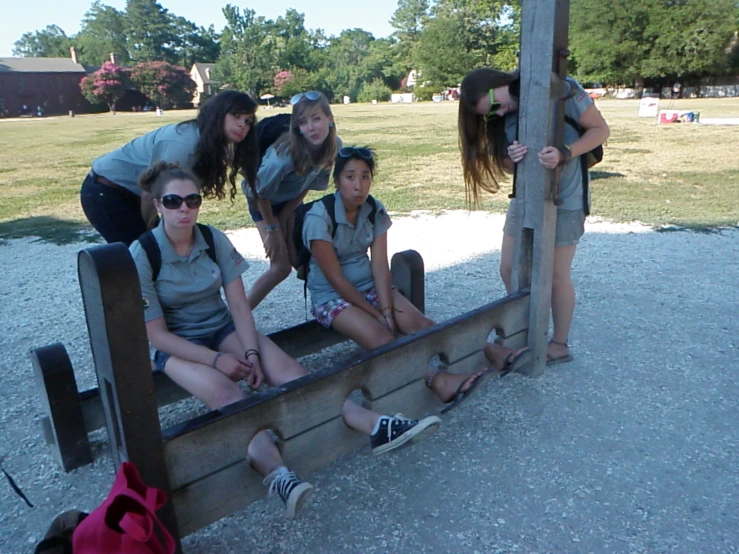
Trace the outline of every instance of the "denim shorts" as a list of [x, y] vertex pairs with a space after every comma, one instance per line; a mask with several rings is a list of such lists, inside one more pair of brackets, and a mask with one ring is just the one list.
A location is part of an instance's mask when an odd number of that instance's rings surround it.
[[[258, 209], [256, 200], [255, 200], [247, 196], [247, 202], [249, 213], [252, 218], [253, 222], [260, 222], [264, 220], [262, 213]], [[275, 216], [279, 215], [282, 210], [287, 202], [275, 203], [271, 204], [272, 208], [272, 212]]]
[[[566, 246], [577, 245], [584, 232], [585, 215], [583, 210], [566, 210], [558, 209], [557, 213], [555, 237], [555, 247], [562, 247]], [[514, 236], [517, 222], [517, 213], [514, 209], [514, 202], [511, 202], [507, 211], [504, 229], [504, 233], [510, 236]]]
[[[313, 308], [313, 314], [317, 321], [326, 328], [330, 328], [334, 319], [342, 312], [353, 304], [340, 297], [329, 301], [319, 306]], [[376, 289], [373, 287], [361, 292], [366, 300], [375, 308], [379, 308], [379, 299], [377, 295]]]
[[[187, 340], [192, 343], [204, 346], [213, 350], [217, 351], [223, 341], [230, 335], [235, 332], [235, 326], [232, 320], [218, 331], [207, 337], [188, 339]], [[171, 354], [156, 350], [154, 357], [154, 362], [157, 370], [163, 371], [167, 362], [170, 358]]]

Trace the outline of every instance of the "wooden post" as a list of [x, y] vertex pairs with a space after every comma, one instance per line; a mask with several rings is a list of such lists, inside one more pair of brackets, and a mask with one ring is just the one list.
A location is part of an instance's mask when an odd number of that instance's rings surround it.
[[82, 250], [78, 256], [78, 272], [94, 362], [105, 413], [111, 454], [116, 467], [125, 460], [135, 464], [147, 484], [164, 490], [170, 500], [158, 512], [158, 516], [177, 541], [177, 552], [182, 552], [162, 443], [153, 378], [148, 353], [148, 345], [143, 312], [143, 300], [136, 267], [125, 245], [120, 242]]
[[517, 229], [514, 256], [513, 290], [530, 289], [531, 298], [529, 316], [528, 346], [534, 353], [534, 362], [524, 370], [529, 376], [537, 376], [544, 372], [546, 360], [546, 350], [551, 304], [551, 294], [557, 209], [552, 198], [553, 180], [559, 176], [553, 171], [544, 169], [538, 161], [537, 152], [546, 146], [556, 144], [557, 104], [563, 93], [562, 81], [555, 74], [559, 67], [560, 53], [567, 48], [569, 0], [523, 0], [522, 7], [520, 70], [521, 78], [518, 131], [519, 141], [528, 147], [528, 155], [517, 166], [517, 209], [522, 211], [521, 229]]

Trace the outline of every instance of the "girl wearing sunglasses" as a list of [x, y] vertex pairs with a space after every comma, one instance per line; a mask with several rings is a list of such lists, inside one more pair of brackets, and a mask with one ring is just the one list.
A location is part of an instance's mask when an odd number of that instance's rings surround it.
[[[195, 176], [173, 164], [159, 162], [140, 177], [140, 187], [150, 194], [161, 221], [152, 232], [161, 252], [161, 269], [155, 281], [149, 259], [138, 239], [129, 248], [137, 267], [144, 301], [147, 336], [155, 349], [154, 364], [180, 386], [215, 410], [244, 398], [244, 393], [237, 382], [243, 381], [253, 390], [265, 383], [275, 387], [306, 374], [306, 370], [266, 337], [257, 331], [241, 277], [248, 265], [223, 232], [211, 227], [217, 264], [207, 252], [208, 246], [197, 224], [202, 188]], [[345, 423], [352, 428], [369, 435], [373, 454], [384, 454], [408, 443], [420, 441], [438, 428], [440, 420], [433, 415], [417, 421], [397, 416], [384, 416], [346, 400], [342, 413]], [[264, 431], [256, 435], [248, 447], [247, 455], [250, 463], [262, 476], [271, 493], [279, 495], [285, 505], [287, 516], [293, 517], [312, 488], [284, 466], [280, 453], [268, 433]], [[225, 294], [226, 304], [221, 297], [221, 288]]]
[[248, 177], [242, 182], [242, 188], [247, 198], [249, 212], [259, 231], [271, 266], [254, 283], [248, 295], [252, 310], [281, 282], [290, 275], [295, 259], [295, 250], [291, 240], [295, 209], [301, 204], [310, 190], [326, 190], [334, 159], [341, 142], [337, 136], [332, 113], [327, 99], [321, 92], [309, 91], [295, 95], [291, 100], [292, 112], [289, 132], [284, 133], [275, 143], [268, 148], [262, 160], [255, 180]]
[[[408, 334], [430, 327], [435, 324], [392, 287], [387, 252], [387, 232], [392, 223], [382, 202], [369, 195], [375, 171], [375, 155], [371, 149], [362, 147], [344, 147], [339, 150], [334, 167], [333, 176], [336, 187], [334, 212], [337, 229], [333, 230], [333, 222], [323, 202], [316, 202], [306, 214], [303, 226], [303, 242], [312, 251], [306, 287], [310, 290], [314, 316], [321, 324], [350, 338], [364, 348], [371, 349], [393, 341], [399, 333]], [[445, 372], [443, 368], [426, 374], [425, 382], [447, 406], [441, 412], [445, 412], [456, 406], [493, 374], [492, 370], [468, 374], [453, 374]], [[498, 345], [490, 345], [490, 356], [494, 358], [496, 369], [508, 373], [522, 362], [525, 349], [515, 352]]]
[[[590, 205], [584, 201], [583, 174], [580, 157], [605, 141], [610, 133], [607, 123], [589, 96], [575, 80], [568, 76], [566, 84], [565, 114], [585, 129], [582, 137], [572, 125], [564, 125], [564, 148], [560, 150], [553, 146], [546, 146], [536, 154], [542, 166], [551, 170], [561, 165], [560, 196], [563, 202], [558, 208], [556, 227], [552, 297], [553, 334], [547, 349], [547, 365], [573, 361], [568, 346], [568, 337], [575, 306], [575, 293], [571, 278], [571, 268], [578, 242], [584, 232], [584, 221]], [[527, 156], [528, 148], [517, 141], [518, 107], [520, 83], [518, 70], [511, 73], [482, 67], [471, 72], [462, 81], [459, 101], [458, 126], [463, 171], [468, 201], [473, 205], [478, 203], [482, 191], [493, 193], [499, 190], [499, 181], [507, 174], [513, 173], [514, 165]], [[520, 200], [513, 198], [507, 212], [501, 254], [500, 273], [509, 294], [512, 289], [512, 271], [517, 211], [514, 204]]]
[[135, 139], [122, 147], [95, 160], [81, 188], [81, 201], [86, 217], [107, 242], [122, 242], [128, 245], [156, 223], [156, 214], [152, 200], [138, 186], [138, 176], [158, 160], [180, 164], [180, 168], [192, 170], [204, 185], [203, 194], [207, 197], [223, 198], [228, 191], [232, 200], [236, 194], [236, 177], [239, 172], [254, 179], [259, 163], [256, 133], [252, 133], [257, 105], [247, 94], [234, 91], [222, 91], [202, 107], [196, 119], [162, 127]]

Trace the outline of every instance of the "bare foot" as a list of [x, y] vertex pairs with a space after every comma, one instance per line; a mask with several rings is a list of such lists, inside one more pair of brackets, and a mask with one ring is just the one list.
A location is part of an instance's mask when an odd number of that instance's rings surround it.
[[[454, 399], [457, 392], [466, 392], [485, 371], [481, 370], [471, 374], [454, 374], [444, 371], [440, 372], [434, 377], [431, 389], [443, 403], [447, 403]], [[423, 376], [426, 383], [433, 373], [433, 372], [428, 372]]]
[[494, 343], [487, 343], [483, 349], [485, 356], [493, 365], [498, 371], [503, 372], [510, 369], [511, 366], [519, 359], [521, 355], [528, 351], [528, 347], [524, 347], [520, 349], [516, 350]]

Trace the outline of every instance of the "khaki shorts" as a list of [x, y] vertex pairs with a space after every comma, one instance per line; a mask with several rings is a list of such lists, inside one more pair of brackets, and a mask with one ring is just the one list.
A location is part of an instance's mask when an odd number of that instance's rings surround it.
[[[555, 247], [562, 247], [566, 246], [577, 245], [584, 232], [585, 215], [583, 210], [565, 210], [559, 209], [557, 213], [555, 241]], [[515, 236], [517, 213], [514, 209], [514, 201], [512, 201], [509, 206], [504, 227], [504, 234], [511, 236]]]

